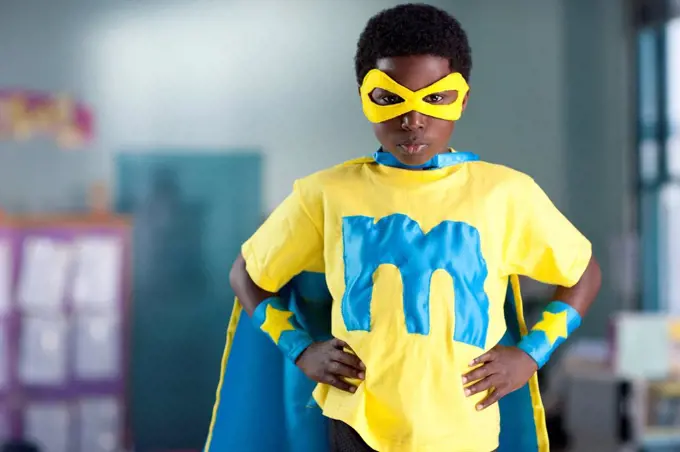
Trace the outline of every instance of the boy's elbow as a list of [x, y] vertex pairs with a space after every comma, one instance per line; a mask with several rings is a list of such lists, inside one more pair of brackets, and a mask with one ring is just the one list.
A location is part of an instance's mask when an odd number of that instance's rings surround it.
[[602, 282], [602, 273], [600, 265], [596, 258], [592, 256], [589, 263], [588, 267], [586, 271], [586, 275], [590, 283], [592, 289], [596, 294], [600, 290]]
[[232, 290], [238, 295], [240, 291], [244, 284], [244, 276], [247, 275], [246, 266], [245, 260], [241, 254], [239, 254], [232, 265], [229, 276], [229, 280]]
[[260, 288], [252, 279], [247, 270], [245, 259], [239, 254], [232, 266], [229, 276], [230, 285], [239, 302], [248, 314], [251, 315], [259, 304], [264, 300], [275, 295]]
[[602, 282], [602, 272], [597, 259], [592, 255], [585, 271], [577, 284], [569, 290], [571, 291], [575, 300], [575, 306], [583, 316], [595, 300], [600, 290]]

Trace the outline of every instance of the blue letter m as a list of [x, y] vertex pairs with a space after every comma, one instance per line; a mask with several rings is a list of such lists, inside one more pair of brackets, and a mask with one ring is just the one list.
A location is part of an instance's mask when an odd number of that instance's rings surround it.
[[435, 270], [443, 269], [453, 278], [455, 301], [455, 313], [454, 340], [482, 348], [485, 346], [489, 317], [489, 301], [483, 287], [487, 274], [486, 264], [481, 254], [480, 238], [477, 229], [463, 222], [444, 221], [425, 234], [417, 222], [403, 214], [392, 214], [375, 222], [374, 218], [362, 216], [343, 217], [343, 237], [345, 276], [346, 287], [341, 306], [342, 316], [348, 331], [370, 331], [373, 275], [380, 265], [392, 264], [400, 271], [403, 287], [403, 306], [408, 333], [427, 335], [430, 329], [430, 281]]

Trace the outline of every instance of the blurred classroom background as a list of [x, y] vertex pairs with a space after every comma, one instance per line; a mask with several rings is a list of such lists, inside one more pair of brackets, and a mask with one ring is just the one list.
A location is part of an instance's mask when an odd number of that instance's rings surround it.
[[[200, 451], [207, 434], [232, 296], [227, 272], [243, 241], [288, 193], [294, 179], [345, 160], [374, 152], [377, 143], [359, 105], [352, 60], [358, 35], [371, 14], [400, 2], [384, 0], [160, 0], [103, 2], [87, 0], [0, 0], [0, 432], [2, 451], [35, 450], [47, 452]], [[623, 450], [680, 451], [680, 294], [680, 0], [442, 0], [430, 2], [455, 14], [469, 34], [474, 60], [469, 105], [451, 145], [530, 173], [592, 242], [604, 272], [603, 290], [581, 330], [540, 375], [554, 450], [605, 452]], [[550, 288], [529, 284], [529, 318], [540, 312], [550, 296]]]

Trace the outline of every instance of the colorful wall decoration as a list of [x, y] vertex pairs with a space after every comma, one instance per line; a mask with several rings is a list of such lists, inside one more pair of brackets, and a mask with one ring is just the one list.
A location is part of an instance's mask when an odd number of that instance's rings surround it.
[[86, 106], [67, 95], [24, 90], [0, 90], [0, 140], [9, 141], [23, 141], [40, 137], [44, 137], [54, 140], [60, 148], [69, 149], [81, 148], [93, 139], [93, 112]]

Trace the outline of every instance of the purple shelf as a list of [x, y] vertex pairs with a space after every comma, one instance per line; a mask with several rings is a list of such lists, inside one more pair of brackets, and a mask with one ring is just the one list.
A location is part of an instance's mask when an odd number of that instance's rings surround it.
[[[121, 423], [118, 434], [121, 447], [127, 442], [125, 437], [127, 421], [125, 410], [127, 392], [128, 334], [128, 317], [129, 309], [127, 296], [130, 292], [129, 284], [130, 242], [129, 229], [125, 226], [92, 226], [79, 224], [74, 226], [15, 228], [8, 227], [0, 228], [0, 241], [6, 241], [11, 245], [13, 263], [11, 308], [7, 315], [0, 314], [0, 335], [4, 330], [8, 373], [5, 388], [0, 387], [0, 439], [7, 436], [18, 438], [26, 433], [25, 421], [27, 408], [35, 404], [52, 404], [68, 407], [70, 412], [76, 413], [80, 400], [101, 399], [114, 399], [120, 408]], [[123, 247], [122, 252], [118, 297], [111, 313], [77, 312], [71, 296], [71, 283], [67, 284], [63, 304], [55, 311], [37, 311], [25, 312], [19, 305], [17, 297], [23, 258], [23, 245], [27, 239], [35, 237], [67, 242], [92, 237], [113, 237], [119, 239]], [[63, 345], [65, 349], [65, 376], [58, 384], [28, 384], [22, 381], [20, 369], [22, 346], [22, 335], [28, 318], [37, 318], [48, 320], [57, 318], [64, 319], [66, 327]], [[114, 365], [115, 371], [106, 378], [84, 378], [76, 375], [76, 320], [81, 316], [87, 320], [98, 315], [107, 318], [114, 317], [118, 319], [116, 358]], [[75, 413], [71, 422], [70, 434], [75, 448], [73, 452], [81, 452], [78, 439], [77, 426], [82, 422]]]
[[10, 433], [9, 428], [10, 430], [9, 418], [8, 414], [4, 408], [4, 401], [2, 397], [0, 397], [0, 438], [7, 437]]

